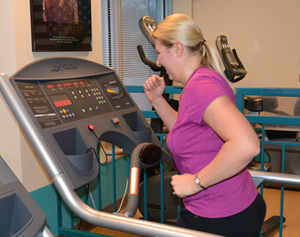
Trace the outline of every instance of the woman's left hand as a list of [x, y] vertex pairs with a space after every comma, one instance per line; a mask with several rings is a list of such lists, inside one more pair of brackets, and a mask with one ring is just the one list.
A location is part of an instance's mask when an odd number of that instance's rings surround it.
[[190, 174], [186, 174], [188, 173], [185, 174], [172, 176], [171, 183], [172, 187], [174, 191], [173, 194], [179, 196], [177, 197], [183, 198], [187, 196], [190, 196], [199, 192], [201, 189], [195, 182], [195, 176]]

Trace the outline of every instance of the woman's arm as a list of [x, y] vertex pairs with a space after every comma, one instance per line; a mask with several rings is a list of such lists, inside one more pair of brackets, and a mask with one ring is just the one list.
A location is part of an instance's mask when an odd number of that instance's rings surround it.
[[149, 101], [155, 109], [159, 116], [165, 124], [167, 127], [170, 131], [175, 122], [177, 117], [177, 113], [168, 103], [162, 96], [165, 89], [165, 85], [164, 78], [156, 76], [157, 75], [152, 75], [145, 83], [143, 86], [144, 88], [145, 94]]
[[[233, 176], [245, 168], [250, 161], [260, 152], [260, 143], [258, 137], [250, 124], [245, 117], [236, 107], [228, 97], [223, 96], [214, 100], [207, 108], [203, 115], [203, 119], [215, 132], [224, 142], [224, 144], [219, 152], [212, 162], [201, 170], [197, 175], [201, 182], [201, 186], [209, 187]], [[192, 174], [186, 174], [182, 175], [174, 176], [171, 183], [175, 192], [178, 196], [183, 197], [191, 195], [201, 191], [201, 188], [195, 184], [195, 176]]]

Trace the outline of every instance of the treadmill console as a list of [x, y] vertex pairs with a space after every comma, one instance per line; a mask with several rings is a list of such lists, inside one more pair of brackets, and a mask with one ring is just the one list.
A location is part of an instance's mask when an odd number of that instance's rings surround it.
[[120, 84], [115, 80], [109, 77], [104, 80], [97, 81], [95, 78], [71, 79], [48, 81], [42, 81], [38, 80], [34, 81], [27, 81], [17, 80], [16, 84], [21, 93], [31, 110], [35, 118], [42, 128], [46, 128], [63, 124], [69, 123], [86, 118], [124, 109], [129, 108], [134, 106]]
[[[163, 147], [160, 142], [114, 70], [93, 62], [77, 58], [58, 57], [56, 58], [48, 58], [36, 61], [26, 66], [11, 77], [10, 81], [26, 110], [25, 119], [30, 118], [34, 123], [40, 133], [41, 137], [47, 144], [60, 167], [74, 189], [82, 187], [95, 179], [99, 172], [98, 158], [94, 152], [99, 141], [104, 141], [122, 148], [124, 153], [131, 154], [136, 146], [142, 143], [151, 143]], [[88, 129], [93, 126], [93, 130]]]

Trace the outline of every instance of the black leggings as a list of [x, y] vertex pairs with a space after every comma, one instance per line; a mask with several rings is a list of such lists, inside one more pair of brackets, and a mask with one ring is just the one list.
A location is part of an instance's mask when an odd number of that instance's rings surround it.
[[254, 202], [247, 208], [243, 211], [237, 214], [228, 217], [222, 218], [204, 218], [191, 213], [188, 210], [184, 209], [180, 212], [180, 218], [177, 222], [176, 225], [180, 227], [191, 229], [214, 234], [230, 237], [259, 237], [261, 228], [265, 217], [266, 211], [266, 206], [262, 196], [259, 193]]

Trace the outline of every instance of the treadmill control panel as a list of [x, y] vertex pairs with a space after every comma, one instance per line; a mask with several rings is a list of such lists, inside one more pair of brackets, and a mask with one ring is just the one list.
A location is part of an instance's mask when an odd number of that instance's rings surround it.
[[[124, 154], [132, 154], [136, 146], [142, 143], [149, 143], [162, 146], [120, 78], [113, 69], [88, 60], [70, 57], [51, 57], [32, 62], [14, 74], [9, 80], [12, 86], [9, 90], [16, 90], [10, 93], [17, 98], [9, 98], [11, 103], [17, 104], [12, 106], [17, 115], [16, 117], [23, 129], [26, 136], [38, 135], [31, 139], [39, 142], [34, 143], [34, 149], [40, 149], [39, 144], [40, 142], [50, 149], [49, 157], [54, 159], [59, 165], [74, 190], [81, 188], [96, 179], [99, 173], [99, 156], [94, 152], [98, 147], [98, 141], [108, 142], [123, 149]], [[40, 157], [45, 157], [44, 152]], [[20, 109], [19, 113], [14, 109]], [[32, 129], [33, 125], [38, 129]]]
[[132, 102], [127, 95], [118, 81], [114, 80], [109, 80], [101, 78], [85, 78], [81, 79], [73, 79], [49, 81], [32, 81], [16, 80], [16, 83], [19, 89], [37, 121], [43, 129], [89, 117], [111, 112], [118, 110], [126, 109], [134, 106]]

